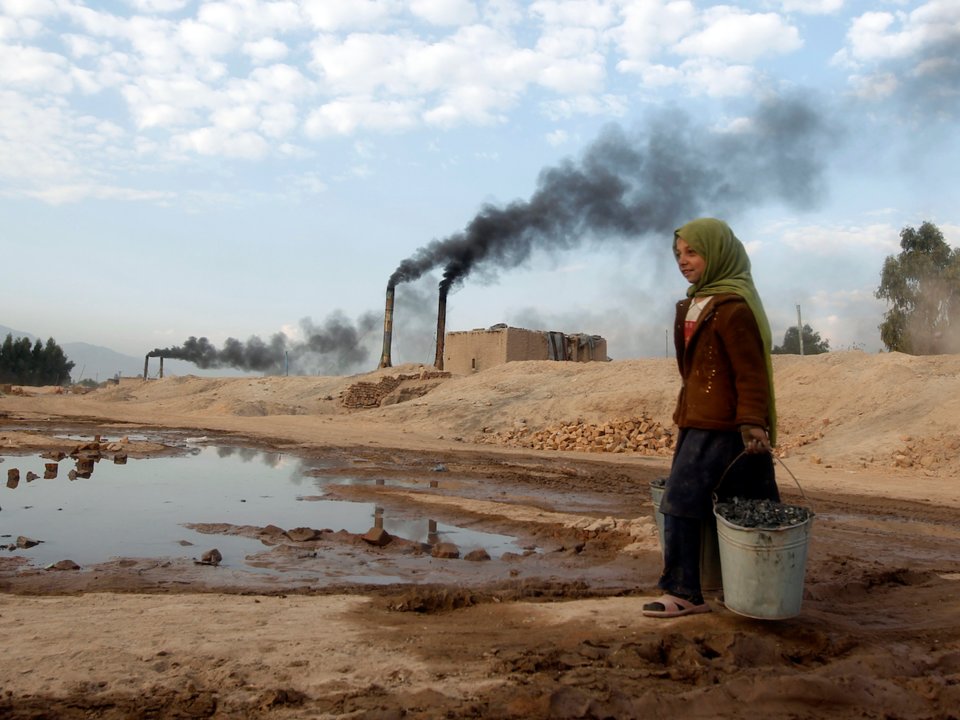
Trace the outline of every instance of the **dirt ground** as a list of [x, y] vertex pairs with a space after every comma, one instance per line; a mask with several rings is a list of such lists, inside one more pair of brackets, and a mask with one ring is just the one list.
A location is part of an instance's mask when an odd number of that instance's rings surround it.
[[[639, 607], [653, 595], [661, 557], [648, 484], [669, 466], [669, 453], [555, 451], [503, 446], [497, 440], [520, 428], [593, 427], [644, 415], [668, 427], [678, 383], [672, 361], [655, 359], [583, 364], [540, 362], [511, 363], [467, 377], [417, 379], [419, 366], [389, 368], [354, 377], [201, 378], [129, 379], [80, 395], [48, 388], [10, 388], [0, 396], [0, 472], [24, 458], [78, 449], [65, 435], [102, 436], [101, 456], [151, 457], [177, 452], [184, 434], [299, 456], [310, 473], [373, 480], [329, 485], [331, 498], [366, 502], [468, 528], [514, 536], [524, 551], [478, 561], [433, 556], [431, 546], [401, 538], [380, 547], [336, 528], [299, 528], [210, 525], [211, 546], [222, 533], [261, 538], [264, 552], [223, 566], [128, 556], [70, 571], [36, 567], [16, 550], [0, 554], [0, 718], [638, 718], [667, 716], [749, 718], [959, 718], [960, 707], [960, 357], [839, 352], [816, 356], [774, 358], [780, 423], [778, 477], [785, 500], [815, 511], [800, 615], [784, 620], [751, 620], [724, 607], [720, 593], [707, 594], [713, 613], [671, 620], [644, 618]], [[352, 389], [403, 375], [376, 407], [355, 410], [342, 404]], [[0, 536], [6, 506], [18, 491], [0, 491]]]

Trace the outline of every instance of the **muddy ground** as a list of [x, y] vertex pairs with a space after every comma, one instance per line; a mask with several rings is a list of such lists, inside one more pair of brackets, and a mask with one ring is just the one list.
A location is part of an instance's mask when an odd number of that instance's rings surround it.
[[[241, 533], [262, 539], [263, 553], [214, 565], [128, 557], [72, 571], [30, 567], [17, 552], [4, 553], [0, 571], [0, 634], [3, 638], [1, 718], [634, 718], [674, 716], [748, 718], [958, 718], [960, 712], [960, 504], [954, 500], [955, 480], [926, 473], [785, 459], [802, 484], [805, 497], [782, 468], [778, 475], [785, 499], [815, 510], [801, 614], [785, 620], [751, 620], [724, 607], [721, 593], [710, 593], [711, 614], [668, 620], [644, 618], [639, 607], [654, 594], [660, 558], [648, 483], [665, 472], [669, 458], [536, 452], [459, 442], [394, 442], [384, 429], [376, 444], [335, 436], [311, 444], [296, 432], [277, 432], [276, 426], [165, 418], [157, 425], [103, 416], [103, 407], [33, 404], [21, 399], [5, 406], [0, 430], [7, 459], [63, 448], [63, 429], [110, 438], [141, 432], [208, 432], [212, 440], [300, 454], [307, 472], [376, 480], [332, 486], [330, 492], [345, 501], [372, 500], [389, 511], [517, 537], [521, 551], [490, 560], [433, 557], [429, 546], [399, 538], [381, 548], [335, 528], [317, 528], [313, 538], [297, 541], [282, 533], [292, 528], [210, 526], [211, 548], [220, 533]], [[138, 448], [147, 455], [175, 451], [162, 445]], [[247, 565], [273, 568], [273, 573], [247, 573]]]

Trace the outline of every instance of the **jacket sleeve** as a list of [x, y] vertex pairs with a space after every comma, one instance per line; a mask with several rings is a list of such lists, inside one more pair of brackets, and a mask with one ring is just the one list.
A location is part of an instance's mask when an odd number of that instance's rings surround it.
[[730, 312], [726, 314], [722, 336], [726, 351], [730, 361], [736, 395], [736, 425], [753, 425], [769, 428], [769, 388], [768, 373], [763, 343], [755, 317], [746, 302], [730, 303]]

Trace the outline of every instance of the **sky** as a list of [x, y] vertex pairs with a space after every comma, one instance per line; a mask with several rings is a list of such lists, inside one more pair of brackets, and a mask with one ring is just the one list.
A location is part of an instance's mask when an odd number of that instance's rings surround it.
[[954, 0], [774, 0], [733, 4], [658, 0], [225, 0], [217, 3], [182, 0], [0, 0], [0, 324], [63, 342], [87, 342], [139, 357], [154, 349], [204, 350], [212, 360], [261, 371], [281, 351], [294, 372], [337, 374], [375, 369], [381, 354], [386, 287], [397, 283], [392, 361], [433, 363], [439, 283], [449, 282], [447, 331], [506, 324], [533, 329], [602, 335], [613, 359], [664, 356], [675, 303], [687, 290], [671, 256], [672, 230], [697, 216], [722, 217], [746, 245], [777, 345], [799, 317], [835, 349], [882, 350], [878, 328], [888, 307], [874, 296], [884, 259], [899, 252], [899, 231], [932, 221], [954, 248], [960, 244], [960, 4]]

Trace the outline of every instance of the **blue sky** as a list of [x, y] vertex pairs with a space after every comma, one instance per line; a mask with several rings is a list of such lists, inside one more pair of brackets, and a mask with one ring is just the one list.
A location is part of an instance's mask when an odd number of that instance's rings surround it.
[[[451, 247], [480, 213], [535, 205], [551, 172], [608, 171], [628, 179], [630, 223], [595, 222], [596, 202], [563, 227], [518, 234], [522, 247], [480, 257], [448, 297], [448, 331], [500, 324], [603, 335], [613, 358], [663, 356], [674, 304], [686, 287], [671, 259], [669, 229], [699, 215], [723, 216], [747, 245], [777, 343], [798, 313], [836, 349], [878, 350], [884, 304], [874, 298], [884, 257], [898, 252], [900, 229], [934, 221], [954, 247], [960, 242], [960, 60], [960, 4], [953, 0], [790, 0], [728, 4], [651, 0], [490, 1], [452, 0], [129, 1], [0, 0], [0, 231], [3, 241], [0, 323], [62, 342], [85, 341], [134, 355], [204, 336], [216, 347], [254, 337], [301, 349], [304, 372], [346, 372], [374, 368], [380, 355], [385, 285], [401, 262], [439, 248], [438, 263], [397, 288], [394, 362], [432, 362], [438, 285]], [[348, 354], [329, 349], [340, 341], [354, 345]]]

